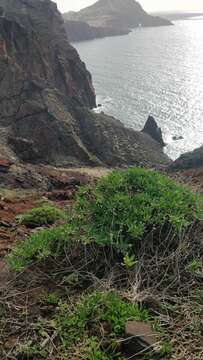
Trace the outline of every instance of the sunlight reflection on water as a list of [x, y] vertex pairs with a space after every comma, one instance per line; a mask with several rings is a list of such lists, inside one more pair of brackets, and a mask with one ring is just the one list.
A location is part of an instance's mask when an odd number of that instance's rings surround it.
[[[172, 158], [176, 158], [179, 154], [193, 149], [203, 144], [203, 19], [184, 21], [177, 21], [173, 27], [144, 28], [135, 30], [128, 36], [101, 39], [74, 44], [93, 75], [93, 80], [97, 95], [97, 102], [103, 104], [99, 110], [115, 116], [128, 126], [140, 130], [143, 126], [149, 114], [154, 115], [164, 134], [165, 140], [168, 144], [166, 151]], [[173, 136], [181, 136], [185, 139], [173, 142]]]

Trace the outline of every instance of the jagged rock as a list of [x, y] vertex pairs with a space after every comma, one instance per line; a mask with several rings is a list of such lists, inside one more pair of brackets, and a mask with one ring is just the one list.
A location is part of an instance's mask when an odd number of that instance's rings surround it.
[[126, 324], [125, 328], [125, 332], [126, 340], [124, 343], [123, 347], [123, 351], [126, 356], [131, 359], [137, 359], [137, 354], [141, 352], [145, 353], [144, 352], [150, 349], [152, 351], [153, 347], [157, 341], [157, 335], [150, 324], [144, 322], [134, 321], [128, 321]]
[[174, 171], [187, 169], [191, 169], [198, 168], [203, 166], [203, 146], [202, 146], [199, 148], [194, 150], [194, 151], [183, 154], [169, 166], [169, 170]]
[[165, 165], [170, 162], [169, 158], [163, 153], [162, 148], [159, 143], [147, 134], [142, 132], [137, 132], [131, 129], [124, 127], [123, 124], [114, 118], [103, 113], [97, 114], [86, 109], [78, 108], [75, 114], [75, 116], [78, 122], [80, 131], [79, 136], [82, 138], [85, 145], [93, 154], [97, 154], [99, 161], [109, 166], [121, 166], [135, 165], [148, 166], [154, 164], [154, 166]]
[[80, 41], [89, 40], [97, 38], [101, 38], [111, 36], [117, 36], [129, 34], [130, 30], [128, 29], [121, 29], [102, 27], [95, 27], [81, 21], [77, 21], [65, 20], [65, 29], [66, 27], [67, 34], [69, 41], [73, 42]]
[[162, 132], [160, 128], [158, 126], [155, 120], [152, 116], [149, 116], [147, 121], [142, 131], [148, 134], [149, 135], [163, 147], [167, 144], [164, 143]]
[[146, 13], [138, 2], [133, 0], [99, 0], [94, 4], [77, 12], [72, 11], [64, 14], [64, 19], [69, 20], [80, 21], [88, 23], [90, 26], [107, 28], [126, 29], [131, 29], [137, 27], [141, 25], [145, 27], [154, 26], [158, 26], [173, 25], [170, 21], [156, 16], [152, 16]]
[[[145, 134], [127, 129], [117, 120], [104, 114], [96, 114], [90, 109], [96, 107], [96, 98], [90, 75], [75, 49], [68, 42], [63, 20], [55, 4], [48, 0], [0, 0], [0, 5], [2, 16], [0, 16], [0, 73], [4, 75], [0, 79], [0, 154], [3, 147], [10, 156], [14, 154], [16, 159], [34, 163], [46, 163], [61, 166], [79, 165], [100, 166], [151, 165], [156, 166], [168, 164], [169, 160], [158, 144]], [[23, 177], [19, 175], [19, 181]]]

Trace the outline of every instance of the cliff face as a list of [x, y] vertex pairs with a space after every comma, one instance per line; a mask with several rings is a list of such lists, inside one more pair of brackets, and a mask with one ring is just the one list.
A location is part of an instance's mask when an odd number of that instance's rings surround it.
[[194, 150], [194, 151], [183, 154], [176, 160], [170, 165], [169, 170], [176, 171], [189, 169], [193, 169], [203, 167], [203, 146], [201, 146], [201, 147]]
[[71, 110], [75, 105], [95, 107], [95, 95], [90, 76], [76, 51], [68, 42], [62, 18], [57, 9], [56, 5], [48, 0], [41, 1], [37, 0], [0, 0], [1, 15], [0, 20], [0, 34], [1, 38], [0, 57], [0, 71], [2, 75], [0, 81], [0, 126], [7, 134], [7, 143], [21, 159], [33, 161], [43, 159], [47, 161], [57, 158], [61, 154], [68, 155], [71, 148], [83, 153], [84, 149], [78, 149], [78, 141], [74, 140], [73, 119], [71, 115]]
[[49, 0], [0, 0], [0, 141], [0, 158], [25, 161], [36, 163], [48, 163], [58, 165], [118, 165], [147, 163], [156, 165], [168, 163], [168, 158], [163, 154], [161, 146], [148, 136], [125, 128], [120, 122], [105, 115], [97, 115], [90, 110], [95, 106], [95, 94], [90, 75], [76, 51], [68, 42], [63, 20], [54, 3]]
[[[49, 87], [58, 89], [64, 95], [78, 104], [85, 105], [91, 107], [95, 107], [95, 95], [90, 76], [76, 51], [67, 41], [67, 37], [64, 28], [63, 20], [55, 4], [48, 0], [41, 1], [37, 0], [0, 0], [0, 7], [2, 15], [0, 19], [1, 47], [2, 54], [1, 61], [4, 71], [7, 75], [11, 73], [11, 67], [16, 72], [23, 82], [31, 82], [23, 85], [27, 88], [32, 87], [31, 81], [34, 81], [34, 87]], [[11, 87], [10, 81], [7, 86]]]
[[111, 28], [97, 27], [91, 26], [88, 24], [84, 22], [78, 21], [65, 20], [65, 26], [67, 34], [69, 41], [73, 42], [80, 41], [89, 40], [97, 38], [101, 38], [105, 37], [112, 36], [124, 35], [129, 34], [130, 30]]
[[64, 14], [64, 18], [68, 20], [82, 21], [87, 23], [91, 26], [100, 27], [105, 27], [124, 28], [124, 29], [137, 27], [141, 24], [143, 26], [158, 26], [171, 25], [171, 22], [162, 18], [150, 15], [145, 12], [139, 3], [133, 0], [99, 0], [94, 4], [78, 12], [71, 12]]

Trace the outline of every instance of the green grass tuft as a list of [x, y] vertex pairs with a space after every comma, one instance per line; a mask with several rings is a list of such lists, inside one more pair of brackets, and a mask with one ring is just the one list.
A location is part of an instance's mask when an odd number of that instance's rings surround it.
[[45, 225], [51, 225], [55, 223], [58, 219], [64, 219], [67, 217], [64, 211], [55, 207], [55, 206], [51, 205], [47, 204], [49, 205], [44, 205], [40, 207], [32, 209], [19, 217], [19, 222], [24, 225], [30, 227], [37, 227]]

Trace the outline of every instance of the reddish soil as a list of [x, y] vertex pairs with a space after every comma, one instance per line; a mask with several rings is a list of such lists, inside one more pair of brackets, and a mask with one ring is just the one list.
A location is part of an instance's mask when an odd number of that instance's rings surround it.
[[[6, 255], [16, 241], [25, 238], [32, 231], [23, 225], [19, 225], [16, 217], [37, 206], [37, 202], [43, 198], [51, 201], [58, 206], [63, 208], [72, 207], [74, 197], [77, 190], [78, 186], [94, 182], [94, 177], [84, 172], [54, 168], [49, 166], [38, 166], [28, 165], [24, 166], [20, 165], [11, 173], [9, 178], [7, 173], [3, 174], [7, 180], [9, 180], [9, 188], [4, 183], [3, 194], [2, 196], [0, 192], [0, 258]], [[18, 185], [20, 190], [15, 187]], [[24, 186], [20, 186], [22, 183]]]
[[0, 200], [0, 257], [4, 256], [8, 251], [16, 240], [20, 239], [26, 236], [30, 232], [25, 226], [17, 224], [16, 217], [21, 214], [34, 207], [34, 204], [37, 198], [32, 197], [26, 199]]

